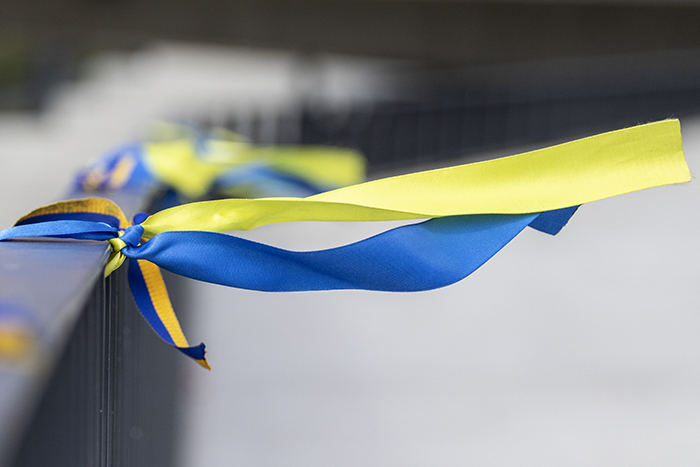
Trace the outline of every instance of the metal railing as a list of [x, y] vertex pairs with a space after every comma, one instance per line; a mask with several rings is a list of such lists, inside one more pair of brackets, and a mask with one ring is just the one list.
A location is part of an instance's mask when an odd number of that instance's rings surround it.
[[[0, 402], [2, 409], [0, 448], [3, 465], [24, 466], [70, 465], [75, 466], [167, 466], [173, 463], [178, 355], [160, 341], [140, 315], [129, 290], [125, 270], [121, 269], [105, 279], [101, 276], [109, 249], [105, 243], [65, 241], [48, 242], [26, 241], [11, 241], [0, 243], [0, 295], [6, 301], [22, 307], [32, 318], [36, 352], [29, 361], [7, 362], [0, 374]], [[111, 196], [129, 215], [141, 210], [151, 202], [152, 192], [120, 193]]]

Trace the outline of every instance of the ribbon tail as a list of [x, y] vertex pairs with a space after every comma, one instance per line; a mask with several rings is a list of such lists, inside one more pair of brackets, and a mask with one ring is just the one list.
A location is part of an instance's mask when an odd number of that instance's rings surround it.
[[529, 225], [530, 227], [547, 234], [556, 235], [567, 223], [580, 206], [572, 206], [570, 207], [564, 208], [540, 213]]
[[160, 270], [157, 265], [145, 260], [131, 259], [129, 263], [128, 278], [131, 290], [141, 314], [160, 337], [205, 368], [210, 369], [205, 356], [206, 352], [204, 343], [194, 346], [189, 346], [171, 304]]
[[109, 255], [106, 266], [105, 264], [104, 278], [107, 278], [108, 276], [122, 265], [126, 258], [125, 256], [118, 251], [112, 251]]

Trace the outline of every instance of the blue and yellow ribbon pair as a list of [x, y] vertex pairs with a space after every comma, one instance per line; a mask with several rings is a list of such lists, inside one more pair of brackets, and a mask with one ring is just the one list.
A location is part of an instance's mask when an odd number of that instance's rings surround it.
[[[125, 247], [138, 245], [140, 241], [140, 233], [144, 230], [139, 226], [130, 224], [120, 208], [110, 200], [99, 197], [59, 202], [37, 209], [19, 219], [13, 227], [0, 233], [0, 240], [27, 237], [47, 237], [86, 240], [109, 241], [112, 251], [105, 267], [105, 277], [122, 265], [126, 257], [121, 252]], [[189, 346], [173, 309], [159, 268], [151, 262], [135, 259], [129, 262], [128, 277], [129, 285], [138, 307], [142, 315], [161, 338], [209, 370], [209, 365], [205, 360], [205, 345]], [[144, 218], [145, 214], [135, 215], [135, 220]]]
[[270, 145], [266, 146], [252, 145], [237, 134], [221, 129], [206, 131], [183, 125], [161, 123], [153, 127], [149, 136], [144, 142], [128, 144], [117, 148], [80, 172], [76, 179], [76, 187], [85, 192], [128, 188], [157, 182], [171, 188], [188, 199], [199, 199], [211, 192], [225, 196], [252, 197], [290, 195], [306, 196], [362, 182], [365, 175], [365, 159], [358, 152], [348, 149], [309, 145], [289, 146]]
[[[110, 241], [113, 252], [106, 268], [107, 275], [129, 258], [129, 281], [139, 308], [152, 327], [163, 339], [207, 367], [203, 346], [189, 347], [175, 316], [160, 277], [159, 267], [187, 277], [228, 286], [264, 291], [294, 291], [356, 289], [408, 292], [444, 287], [470, 275], [527, 226], [555, 235], [581, 204], [642, 189], [691, 181], [683, 153], [678, 120], [668, 120], [602, 134], [516, 156], [377, 180], [303, 198], [226, 199], [187, 204], [135, 218], [130, 226], [117, 206], [106, 200], [94, 198], [64, 202], [41, 208], [20, 219], [15, 226], [0, 233], [0, 240], [32, 236], [61, 237]], [[272, 223], [306, 221], [377, 221], [415, 219], [423, 222], [398, 227], [372, 237], [336, 248], [306, 252], [289, 251], [223, 233]]]

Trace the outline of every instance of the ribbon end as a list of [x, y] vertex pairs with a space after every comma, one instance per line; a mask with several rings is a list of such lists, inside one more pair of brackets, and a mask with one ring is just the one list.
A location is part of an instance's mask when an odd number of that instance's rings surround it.
[[[114, 250], [110, 253], [105, 269], [104, 274], [104, 278], [106, 278], [113, 272], [121, 266], [125, 260], [126, 257], [119, 251]], [[120, 240], [118, 239], [109, 239], [112, 240]], [[112, 244], [111, 240], [109, 244]]]
[[205, 354], [207, 353], [205, 349], [205, 345], [201, 342], [198, 346], [190, 347], [177, 347], [181, 352], [189, 357], [200, 365], [207, 370], [211, 370], [211, 368], [206, 360]]
[[204, 368], [208, 370], [211, 370], [211, 368], [205, 358], [201, 359], [195, 359], [194, 361], [196, 362]]
[[576, 211], [579, 206], [573, 206], [565, 208], [542, 212], [529, 224], [530, 227], [547, 234], [556, 235], [565, 226]]

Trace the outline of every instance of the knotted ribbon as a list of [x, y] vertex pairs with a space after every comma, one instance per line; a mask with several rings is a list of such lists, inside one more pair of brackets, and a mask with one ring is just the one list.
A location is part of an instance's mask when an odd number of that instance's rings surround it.
[[[527, 226], [556, 235], [580, 204], [646, 188], [690, 181], [690, 174], [684, 158], [678, 120], [668, 120], [607, 133], [511, 157], [377, 180], [303, 198], [228, 199], [186, 204], [149, 215], [138, 215], [130, 226], [116, 204], [97, 198], [63, 202], [38, 209], [19, 220], [15, 226], [0, 233], [0, 240], [36, 236], [108, 240], [113, 250], [106, 268], [107, 275], [129, 258], [129, 283], [141, 313], [162, 338], [207, 368], [203, 344], [190, 348], [178, 323], [163, 284], [158, 267], [187, 277], [228, 286], [265, 291], [292, 291], [358, 289], [407, 292], [439, 288], [461, 280], [482, 265]], [[360, 241], [336, 248], [302, 252], [285, 250], [222, 233], [273, 223], [301, 221], [374, 221], [428, 219], [422, 222], [398, 227]]]
[[309, 145], [291, 146], [249, 144], [243, 137], [223, 129], [214, 129], [208, 132], [190, 126], [162, 123], [153, 127], [151, 134], [145, 141], [124, 145], [113, 150], [80, 172], [76, 178], [76, 187], [82, 191], [96, 191], [127, 188], [157, 182], [172, 188], [178, 193], [189, 199], [197, 199], [210, 192], [226, 196], [252, 197], [290, 195], [306, 196], [341, 187], [362, 182], [365, 175], [365, 159], [358, 152], [348, 149]]

